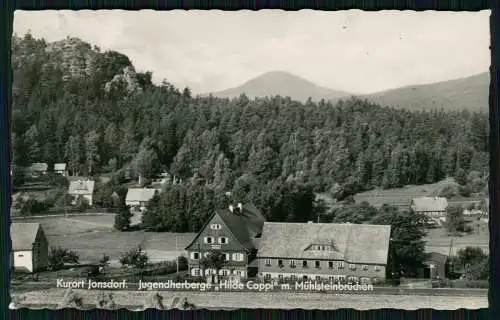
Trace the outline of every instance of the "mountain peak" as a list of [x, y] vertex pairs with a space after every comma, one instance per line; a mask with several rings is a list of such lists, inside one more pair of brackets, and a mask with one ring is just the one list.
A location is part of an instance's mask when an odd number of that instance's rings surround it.
[[322, 99], [328, 100], [335, 99], [349, 95], [349, 93], [330, 89], [319, 86], [310, 81], [286, 71], [277, 70], [267, 72], [247, 81], [240, 86], [222, 91], [213, 93], [214, 96], [225, 98], [230, 98], [237, 97], [243, 93], [251, 98], [260, 97], [266, 97], [279, 95], [285, 97], [287, 96], [294, 100], [305, 101], [310, 97], [314, 100], [318, 101]]

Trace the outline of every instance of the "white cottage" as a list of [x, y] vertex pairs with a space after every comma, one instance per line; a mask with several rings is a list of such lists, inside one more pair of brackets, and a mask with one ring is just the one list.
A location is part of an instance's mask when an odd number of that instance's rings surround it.
[[28, 170], [30, 173], [32, 177], [36, 177], [41, 176], [47, 174], [48, 168], [48, 164], [46, 163], [33, 163], [29, 168]]
[[130, 207], [132, 212], [141, 212], [145, 211], [146, 206], [149, 201], [153, 198], [155, 194], [159, 193], [160, 191], [159, 189], [147, 188], [129, 188], [126, 197], [125, 201], [126, 205]]
[[65, 163], [55, 163], [54, 166], [54, 172], [63, 176], [67, 176], [68, 174], [67, 168], [67, 164]]
[[412, 211], [418, 214], [421, 214], [430, 217], [441, 217], [446, 216], [446, 211], [448, 207], [448, 202], [446, 198], [442, 197], [420, 197], [412, 199], [411, 206]]
[[48, 265], [48, 242], [39, 223], [11, 223], [11, 230], [12, 249], [10, 266], [16, 270], [33, 272], [45, 269]]
[[86, 199], [87, 200], [89, 205], [92, 206], [92, 204], [95, 181], [89, 180], [79, 180], [75, 181], [71, 181], [69, 187], [68, 194], [74, 198], [74, 202], [75, 204], [78, 197], [82, 197]]

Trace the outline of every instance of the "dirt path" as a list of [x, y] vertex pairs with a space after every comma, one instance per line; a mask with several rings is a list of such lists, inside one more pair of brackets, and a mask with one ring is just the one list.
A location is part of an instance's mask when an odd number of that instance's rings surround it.
[[[391, 308], [412, 310], [422, 308], [445, 309], [455, 310], [460, 308], [475, 309], [488, 307], [487, 297], [428, 296], [364, 295], [307, 293], [289, 293], [219, 292], [204, 293], [200, 292], [158, 292], [164, 299], [164, 305], [168, 307], [177, 304], [174, 302], [185, 299], [199, 308], [282, 308], [325, 309], [354, 308], [360, 310]], [[17, 294], [12, 293], [27, 304], [51, 304], [58, 303], [63, 297], [66, 290], [58, 289], [50, 289], [33, 292], [26, 292]], [[147, 291], [113, 291], [114, 301], [119, 305], [125, 305], [136, 306], [143, 303], [151, 293]], [[82, 299], [84, 304], [93, 304], [102, 291], [74, 290]]]

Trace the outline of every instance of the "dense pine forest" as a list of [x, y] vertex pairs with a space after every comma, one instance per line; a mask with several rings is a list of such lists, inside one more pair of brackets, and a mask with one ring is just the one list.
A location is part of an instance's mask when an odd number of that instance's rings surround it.
[[488, 167], [488, 115], [463, 111], [458, 112], [398, 110], [354, 98], [333, 104], [326, 101], [301, 103], [279, 96], [250, 100], [244, 95], [231, 100], [212, 97], [197, 97], [187, 88], [177, 88], [165, 80], [159, 85], [152, 84], [152, 72], [137, 72], [129, 58], [117, 52], [101, 50], [73, 37], [51, 44], [28, 35], [13, 38], [12, 55], [13, 74], [12, 145], [14, 166], [27, 166], [34, 162], [67, 162], [71, 174], [85, 176], [122, 172], [148, 179], [160, 172], [166, 171], [184, 181], [192, 181], [217, 194], [232, 191], [244, 200], [254, 200], [251, 193], [288, 188], [299, 191], [306, 187], [310, 192], [324, 192], [336, 187], [341, 189], [344, 196], [373, 188], [392, 188], [412, 184], [432, 183], [457, 174], [475, 172], [482, 176]]

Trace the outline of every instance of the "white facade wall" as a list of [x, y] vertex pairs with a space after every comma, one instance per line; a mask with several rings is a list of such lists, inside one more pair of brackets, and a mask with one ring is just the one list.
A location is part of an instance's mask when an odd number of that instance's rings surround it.
[[16, 268], [25, 268], [31, 272], [33, 271], [33, 256], [32, 251], [14, 251], [13, 254], [13, 267]]

